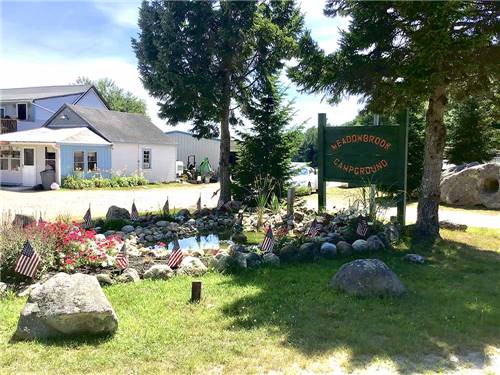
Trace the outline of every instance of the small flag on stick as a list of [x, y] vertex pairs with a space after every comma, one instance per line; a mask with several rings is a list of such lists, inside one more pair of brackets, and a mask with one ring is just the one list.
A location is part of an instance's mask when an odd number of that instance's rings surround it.
[[274, 245], [274, 237], [273, 232], [271, 226], [269, 226], [266, 232], [265, 238], [264, 239], [261, 245], [261, 250], [266, 253], [272, 253]]
[[23, 246], [23, 249], [20, 256], [17, 261], [14, 271], [22, 275], [32, 278], [36, 275], [37, 268], [41, 260], [41, 259], [37, 252], [33, 248], [29, 241], [26, 241]]
[[169, 205], [169, 199], [167, 196], [167, 199], [163, 207], [163, 213], [164, 215], [168, 215], [170, 214]]
[[117, 255], [115, 260], [116, 266], [120, 269], [124, 269], [128, 268], [129, 264], [129, 259], [128, 257], [126, 244], [124, 243]]
[[319, 232], [320, 228], [320, 224], [318, 223], [316, 219], [314, 219], [309, 228], [305, 236], [312, 237], [316, 236]]
[[182, 262], [183, 256], [178, 239], [175, 239], [173, 242], [174, 245], [167, 264], [170, 268], [177, 268], [180, 264]]
[[367, 234], [369, 226], [367, 221], [364, 217], [360, 216], [358, 219], [358, 224], [357, 228], [356, 233], [361, 236], [365, 236]]
[[133, 221], [137, 221], [139, 217], [139, 214], [135, 204], [135, 200], [134, 199], [132, 206], [130, 214], [130, 219]]
[[90, 204], [89, 203], [89, 207], [85, 214], [83, 218], [84, 223], [84, 227], [87, 229], [91, 227], [92, 223], [91, 210]]
[[197, 202], [197, 210], [200, 211], [201, 211], [201, 193]]

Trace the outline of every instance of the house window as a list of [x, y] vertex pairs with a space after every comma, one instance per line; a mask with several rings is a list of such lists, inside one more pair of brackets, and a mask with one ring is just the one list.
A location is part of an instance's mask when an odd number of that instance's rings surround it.
[[18, 171], [20, 170], [21, 162], [21, 152], [19, 151], [12, 151], [11, 156], [11, 171]]
[[0, 170], [8, 170], [8, 166], [9, 152], [8, 150], [3, 150], [1, 151], [0, 152]]
[[0, 118], [5, 118], [5, 108], [0, 108]]
[[25, 148], [24, 151], [24, 166], [34, 166], [34, 149], [30, 148]]
[[143, 149], [143, 158], [142, 165], [143, 169], [151, 169], [151, 150], [149, 149]]
[[46, 167], [49, 167], [55, 170], [56, 160], [56, 155], [55, 151], [49, 151], [47, 147], [45, 149], [45, 163]]
[[22, 120], [26, 120], [27, 118], [27, 104], [23, 103], [17, 103], [17, 119]]
[[88, 152], [87, 157], [87, 165], [88, 171], [97, 171], [97, 152]]
[[83, 171], [84, 169], [84, 152], [82, 151], [77, 151], [75, 152], [74, 153], [74, 171]]

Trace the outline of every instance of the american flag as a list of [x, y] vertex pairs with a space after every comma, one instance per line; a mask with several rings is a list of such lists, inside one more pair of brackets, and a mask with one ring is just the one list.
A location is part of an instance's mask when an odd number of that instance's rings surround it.
[[197, 202], [197, 210], [200, 211], [201, 211], [201, 193]]
[[84, 216], [83, 215], [84, 227], [86, 228], [90, 228], [92, 224], [91, 209], [89, 204], [89, 207]]
[[170, 214], [169, 205], [169, 200], [167, 196], [167, 199], [163, 207], [163, 213], [164, 215], [168, 215]]
[[274, 239], [273, 232], [271, 226], [269, 226], [266, 232], [265, 238], [264, 239], [261, 245], [261, 250], [266, 253], [271, 253], [273, 249], [274, 245]]
[[17, 261], [14, 271], [22, 275], [32, 278], [36, 275], [37, 268], [41, 260], [41, 259], [37, 252], [33, 248], [29, 241], [26, 241], [23, 246], [23, 249], [20, 256]]
[[316, 219], [314, 219], [309, 228], [305, 236], [312, 237], [316, 236], [319, 232], [320, 228], [320, 224], [318, 223]]
[[223, 199], [222, 198], [221, 196], [218, 201], [217, 208], [217, 210], [219, 210], [223, 207], [224, 203]]
[[362, 217], [359, 217], [358, 222], [356, 233], [361, 236], [365, 236], [367, 234], [368, 230], [369, 227], [366, 219]]
[[131, 220], [134, 221], [138, 220], [139, 216], [139, 214], [136, 207], [135, 202], [135, 200], [132, 205], [130, 216]]
[[175, 239], [173, 243], [174, 243], [174, 245], [167, 264], [170, 268], [174, 268], [178, 267], [181, 262], [183, 258], [182, 250], [180, 249], [180, 245], [177, 239]]
[[129, 264], [129, 259], [128, 257], [126, 244], [124, 243], [122, 247], [118, 253], [115, 260], [116, 266], [120, 269], [124, 269], [128, 268]]

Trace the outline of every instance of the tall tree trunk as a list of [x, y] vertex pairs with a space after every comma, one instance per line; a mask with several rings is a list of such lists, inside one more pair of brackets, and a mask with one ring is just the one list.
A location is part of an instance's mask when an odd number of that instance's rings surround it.
[[443, 119], [447, 102], [446, 93], [446, 86], [442, 85], [435, 88], [434, 92], [429, 99], [428, 107], [426, 115], [426, 130], [424, 160], [424, 166], [417, 212], [416, 235], [421, 239], [433, 240], [439, 237], [439, 218], [438, 214], [440, 199], [440, 181], [446, 135], [446, 130]]
[[220, 158], [219, 163], [220, 185], [220, 195], [224, 202], [231, 200], [231, 186], [229, 165], [230, 153], [230, 137], [229, 122], [231, 98], [231, 77], [228, 69], [224, 75], [224, 83], [222, 105], [223, 106], [222, 111], [220, 135], [221, 140], [220, 145]]

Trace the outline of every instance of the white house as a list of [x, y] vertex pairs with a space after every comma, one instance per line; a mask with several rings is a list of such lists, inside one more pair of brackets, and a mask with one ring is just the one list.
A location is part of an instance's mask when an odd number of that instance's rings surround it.
[[7, 185], [33, 186], [41, 182], [40, 172], [49, 166], [56, 170], [56, 182], [60, 183], [64, 177], [76, 173], [89, 177], [98, 174], [108, 178], [112, 174], [130, 175], [135, 174], [144, 175], [150, 182], [175, 181], [176, 144], [144, 115], [111, 111], [105, 108], [98, 109], [69, 104], [65, 104], [48, 118], [41, 128], [4, 134], [0, 134], [0, 184]]
[[[41, 127], [51, 116], [65, 104], [76, 104], [82, 106], [96, 108], [109, 109], [107, 104], [95, 87], [91, 85], [65, 85], [63, 86], [52, 86], [0, 89], [0, 116], [2, 124], [2, 128], [11, 131], [18, 131], [29, 130]], [[1, 134], [8, 131], [0, 131]]]

